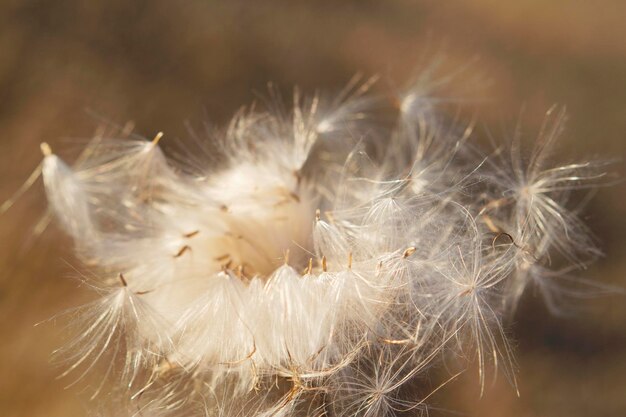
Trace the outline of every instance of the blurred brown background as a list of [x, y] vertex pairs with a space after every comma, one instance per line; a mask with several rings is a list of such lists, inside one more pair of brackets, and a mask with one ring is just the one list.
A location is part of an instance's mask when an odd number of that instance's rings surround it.
[[[613, 169], [624, 177], [626, 134], [626, 2], [619, 0], [588, 2], [568, 0], [505, 2], [495, 0], [461, 1], [223, 1], [5, 1], [0, 1], [0, 203], [19, 187], [41, 159], [37, 144], [45, 140], [58, 150], [73, 149], [63, 138], [90, 137], [99, 122], [84, 110], [89, 109], [119, 124], [133, 119], [139, 132], [149, 137], [163, 129], [166, 140], [188, 136], [184, 121], [199, 124], [208, 119], [222, 124], [240, 105], [248, 103], [273, 80], [287, 93], [295, 84], [310, 92], [317, 87], [328, 92], [341, 88], [355, 72], [383, 75], [382, 88], [404, 83], [429, 56], [444, 55], [443, 75], [471, 62], [470, 68], [458, 77], [457, 85], [481, 75], [479, 88], [472, 88], [480, 121], [495, 135], [512, 130], [523, 105], [528, 140], [537, 129], [544, 111], [554, 102], [568, 105], [570, 120], [561, 146], [565, 156], [587, 157], [597, 155], [622, 158]], [[520, 399], [502, 377], [479, 399], [475, 373], [466, 374], [435, 398], [433, 415], [504, 416], [626, 416], [626, 298], [616, 296], [581, 302], [577, 315], [565, 318], [550, 317], [539, 299], [529, 295], [515, 318], [514, 336], [519, 365]], [[48, 363], [49, 352], [62, 341], [59, 326], [33, 325], [85, 300], [86, 296], [68, 276], [73, 275], [70, 243], [53, 226], [27, 250], [28, 234], [45, 207], [40, 184], [0, 219], [0, 416], [63, 417], [84, 416], [89, 405], [76, 397], [76, 387], [64, 391], [65, 381], [54, 380], [59, 371]], [[600, 190], [584, 215], [597, 235], [607, 256], [583, 274], [601, 282], [626, 286], [626, 186], [622, 184]]]

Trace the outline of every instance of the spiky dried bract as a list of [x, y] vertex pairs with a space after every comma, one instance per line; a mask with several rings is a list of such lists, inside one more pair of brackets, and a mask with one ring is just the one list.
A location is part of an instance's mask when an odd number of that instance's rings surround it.
[[[385, 102], [365, 95], [370, 83], [352, 83], [337, 100], [303, 99], [296, 93], [293, 110], [240, 111], [224, 131], [211, 131], [211, 143], [190, 158], [167, 159], [159, 148], [160, 133], [152, 142], [130, 136], [94, 139], [71, 168], [46, 147], [42, 171], [50, 205], [63, 228], [74, 238], [78, 254], [100, 279], [88, 279], [102, 298], [73, 312], [81, 328], [78, 340], [61, 349], [79, 380], [89, 374], [99, 360], [107, 356], [107, 374], [120, 375], [127, 392], [129, 408], [135, 415], [280, 416], [388, 416], [426, 411], [427, 392], [420, 398], [406, 394], [443, 358], [460, 372], [469, 359], [477, 358], [480, 386], [485, 385], [487, 364], [499, 365], [515, 386], [514, 364], [503, 321], [528, 285], [536, 285], [552, 304], [561, 297], [564, 286], [552, 284], [559, 271], [550, 269], [549, 255], [556, 253], [580, 267], [580, 252], [594, 252], [580, 219], [564, 206], [571, 190], [592, 185], [601, 175], [590, 162], [547, 168], [547, 154], [562, 129], [563, 113], [551, 111], [527, 166], [523, 166], [518, 137], [509, 145], [511, 161], [500, 151], [485, 157], [471, 144], [472, 124], [449, 123], [432, 96], [421, 96], [419, 89], [402, 92], [396, 100], [397, 123], [379, 123], [375, 113]], [[563, 282], [574, 281], [569, 269]]]

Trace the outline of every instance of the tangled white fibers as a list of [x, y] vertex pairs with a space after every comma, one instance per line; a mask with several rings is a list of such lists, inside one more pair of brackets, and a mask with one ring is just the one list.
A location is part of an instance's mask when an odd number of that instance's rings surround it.
[[[549, 111], [531, 153], [523, 153], [519, 135], [486, 153], [473, 141], [473, 125], [448, 118], [421, 83], [398, 95], [394, 105], [370, 92], [373, 80], [354, 81], [335, 100], [303, 99], [296, 91], [291, 111], [279, 105], [241, 110], [224, 129], [211, 130], [199, 146], [188, 145], [185, 153], [166, 157], [159, 146], [160, 135], [149, 141], [121, 129], [92, 139], [72, 166], [68, 166], [44, 143], [41, 170], [50, 207], [62, 228], [74, 239], [76, 252], [89, 272], [82, 279], [100, 298], [71, 312], [77, 337], [55, 353], [69, 364], [66, 372], [78, 383], [97, 373], [99, 384], [92, 384], [92, 396], [115, 402], [117, 416], [389, 416], [426, 414], [428, 396], [476, 360], [481, 390], [491, 367], [498, 368], [516, 390], [514, 361], [503, 323], [529, 285], [539, 292], [552, 310], [558, 311], [563, 301], [601, 288], [572, 277], [572, 271], [593, 259], [597, 253], [583, 223], [566, 206], [570, 191], [604, 182], [601, 163], [589, 162], [548, 165], [554, 142], [561, 133], [565, 115], [558, 107]], [[450, 374], [437, 383], [427, 376], [436, 371]], [[121, 387], [105, 394], [111, 382]], [[559, 257], [558, 270], [550, 260]]]

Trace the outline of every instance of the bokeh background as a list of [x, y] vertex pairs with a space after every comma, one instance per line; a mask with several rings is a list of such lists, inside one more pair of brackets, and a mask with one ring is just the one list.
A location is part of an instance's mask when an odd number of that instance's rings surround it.
[[[442, 58], [441, 75], [459, 72], [453, 84], [461, 88], [463, 100], [480, 121], [478, 128], [496, 137], [510, 133], [521, 116], [527, 140], [531, 140], [550, 104], [566, 104], [570, 118], [561, 144], [562, 158], [602, 156], [621, 159], [611, 169], [625, 179], [626, 133], [626, 2], [620, 0], [582, 1], [567, 0], [504, 2], [497, 0], [453, 1], [222, 1], [8, 1], [0, 3], [0, 202], [10, 197], [42, 159], [37, 144], [46, 140], [63, 155], [71, 155], [74, 139], [90, 137], [100, 123], [93, 113], [120, 124], [133, 120], [137, 131], [149, 137], [162, 130], [166, 140], [188, 137], [186, 122], [198, 125], [206, 121], [223, 124], [240, 105], [252, 102], [271, 80], [288, 93], [297, 84], [305, 91], [338, 91], [356, 72], [381, 75], [380, 90], [399, 87], [433, 57]], [[626, 416], [626, 298], [617, 296], [581, 301], [572, 317], [551, 317], [533, 293], [524, 298], [512, 329], [519, 367], [520, 399], [504, 378], [495, 381], [480, 399], [474, 372], [464, 375], [431, 399], [434, 416]], [[81, 387], [63, 388], [67, 381], [54, 379], [61, 372], [49, 363], [49, 353], [64, 340], [61, 329], [50, 322], [34, 325], [90, 298], [71, 278], [74, 264], [70, 243], [54, 226], [36, 240], [29, 239], [32, 228], [46, 208], [39, 183], [0, 219], [0, 415], [8, 417], [70, 417], [87, 415], [88, 402], [76, 394]], [[583, 215], [597, 235], [606, 256], [583, 274], [602, 283], [626, 286], [626, 187], [621, 183], [599, 190]]]

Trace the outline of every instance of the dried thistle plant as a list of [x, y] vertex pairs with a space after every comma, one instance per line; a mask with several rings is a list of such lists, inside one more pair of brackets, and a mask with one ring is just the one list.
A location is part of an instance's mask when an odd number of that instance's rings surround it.
[[[167, 159], [159, 147], [160, 133], [152, 142], [120, 130], [114, 139], [97, 135], [70, 168], [44, 144], [41, 170], [50, 207], [60, 225], [74, 239], [76, 251], [90, 272], [83, 280], [100, 298], [71, 312], [78, 337], [56, 353], [70, 363], [67, 373], [80, 383], [96, 372], [99, 381], [115, 381], [121, 388], [104, 399], [115, 402], [118, 415], [153, 416], [390, 416], [426, 413], [429, 391], [419, 392], [432, 368], [445, 360], [452, 379], [474, 359], [479, 365], [478, 385], [484, 387], [488, 366], [498, 367], [516, 389], [514, 359], [502, 324], [529, 285], [539, 290], [554, 311], [565, 298], [597, 287], [571, 275], [598, 254], [583, 223], [565, 206], [571, 190], [594, 186], [603, 179], [602, 164], [587, 162], [557, 166], [547, 165], [553, 146], [563, 127], [564, 111], [550, 109], [532, 152], [525, 158], [517, 136], [487, 154], [472, 142], [472, 125], [446, 119], [423, 81], [398, 95], [392, 106], [369, 92], [372, 80], [352, 82], [335, 100], [303, 99], [296, 92], [292, 109], [241, 110], [224, 130], [212, 130], [196, 151]], [[572, 265], [552, 270], [551, 257], [559, 256]], [[104, 385], [94, 384], [94, 398]], [[445, 386], [447, 377], [430, 391]]]

